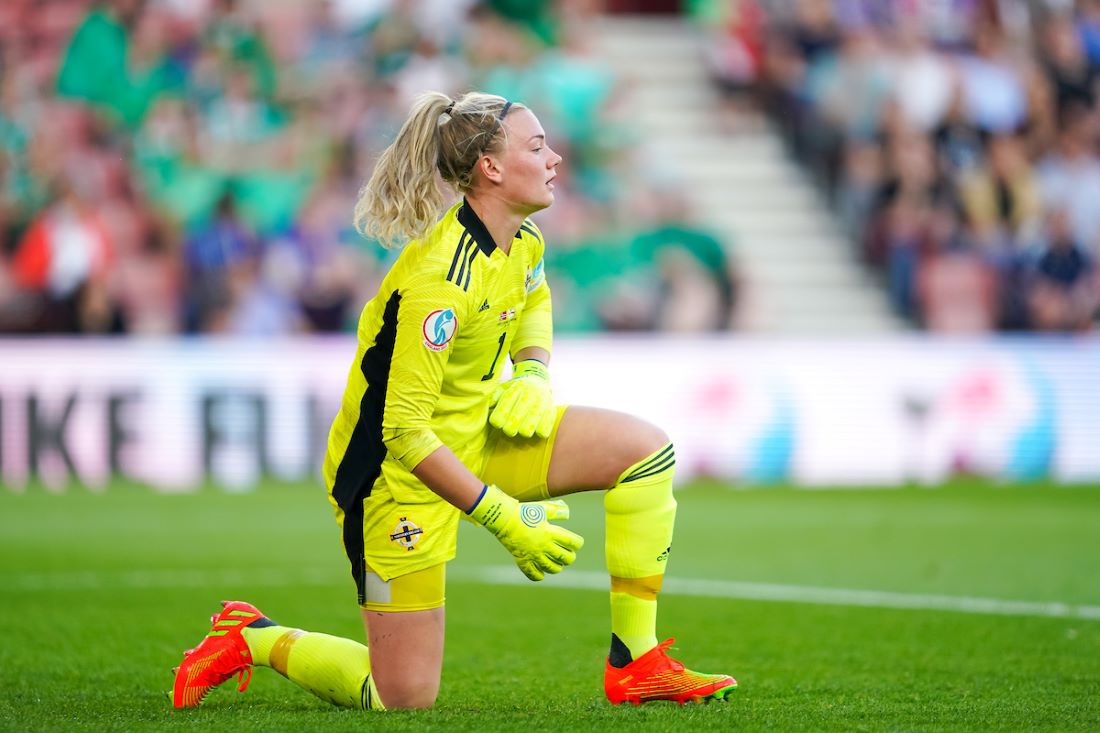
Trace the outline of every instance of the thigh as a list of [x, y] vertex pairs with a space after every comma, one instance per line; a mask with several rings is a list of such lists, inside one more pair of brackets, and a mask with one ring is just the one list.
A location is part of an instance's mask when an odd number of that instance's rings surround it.
[[383, 703], [388, 708], [425, 708], [433, 706], [439, 690], [444, 644], [444, 607], [425, 610], [388, 612], [362, 609], [369, 645], [371, 670], [376, 688]]
[[558, 428], [568, 408], [559, 405], [555, 425], [549, 438], [509, 438], [493, 428], [486, 443], [485, 458], [480, 478], [487, 483], [492, 483], [508, 494], [522, 501], [535, 501], [549, 498], [547, 479], [549, 467]]
[[560, 496], [581, 491], [610, 489], [627, 469], [660, 449], [670, 441], [663, 430], [640, 418], [615, 411], [597, 408], [570, 406], [562, 415], [554, 437], [547, 475], [548, 492], [550, 496]]

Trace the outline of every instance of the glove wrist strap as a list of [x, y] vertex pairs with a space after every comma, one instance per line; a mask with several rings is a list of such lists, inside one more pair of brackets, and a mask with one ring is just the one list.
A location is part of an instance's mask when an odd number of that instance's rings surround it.
[[467, 515], [471, 515], [484, 498], [488, 490], [488, 485], [484, 484], [482, 489], [478, 497], [472, 505], [468, 509], [464, 510]]
[[538, 377], [544, 380], [549, 380], [549, 373], [547, 365], [535, 359], [527, 359], [519, 362], [514, 365], [513, 374], [513, 378], [533, 376]]
[[482, 526], [495, 535], [506, 522], [505, 516], [510, 504], [517, 502], [494, 485], [485, 485], [480, 498], [468, 513], [470, 518], [476, 523]]

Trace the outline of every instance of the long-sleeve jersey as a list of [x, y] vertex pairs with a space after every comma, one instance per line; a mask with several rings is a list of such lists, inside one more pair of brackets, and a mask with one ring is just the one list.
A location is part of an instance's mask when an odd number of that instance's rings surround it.
[[383, 484], [402, 504], [434, 501], [438, 497], [410, 472], [440, 445], [447, 445], [468, 468], [476, 469], [484, 445], [490, 398], [499, 381], [503, 360], [529, 346], [551, 349], [552, 331], [550, 292], [543, 273], [544, 241], [537, 227], [527, 219], [516, 234], [508, 254], [497, 247], [482, 221], [465, 201], [454, 204], [426, 236], [408, 245], [385, 277], [376, 296], [367, 303], [359, 317], [357, 354], [350, 370], [341, 408], [331, 427], [323, 472], [333, 503], [345, 510]]

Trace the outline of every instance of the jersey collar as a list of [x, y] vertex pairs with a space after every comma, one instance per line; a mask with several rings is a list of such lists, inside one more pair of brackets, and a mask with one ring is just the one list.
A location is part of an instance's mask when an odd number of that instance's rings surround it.
[[490, 256], [497, 246], [487, 228], [467, 201], [463, 198], [463, 202], [457, 213], [457, 220], [472, 236], [477, 246], [486, 256]]

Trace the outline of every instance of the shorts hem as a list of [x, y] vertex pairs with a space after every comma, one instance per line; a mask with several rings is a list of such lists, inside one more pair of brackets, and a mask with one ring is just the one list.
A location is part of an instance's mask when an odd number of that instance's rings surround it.
[[437, 565], [445, 564], [455, 559], [456, 553], [451, 551], [447, 556], [440, 558], [432, 558], [401, 566], [398, 571], [391, 574], [386, 572], [372, 561], [372, 558], [368, 556], [365, 557], [366, 564], [370, 571], [377, 575], [385, 582], [389, 582], [397, 578], [433, 567]]

